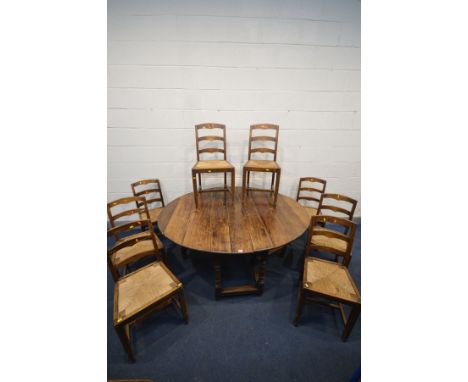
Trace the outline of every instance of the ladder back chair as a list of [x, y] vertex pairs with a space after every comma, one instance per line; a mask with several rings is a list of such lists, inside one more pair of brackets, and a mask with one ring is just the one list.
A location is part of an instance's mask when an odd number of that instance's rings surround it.
[[[144, 258], [151, 257], [158, 261], [163, 260], [163, 255], [161, 250], [158, 246], [158, 240], [156, 234], [151, 230], [143, 231], [139, 233], [133, 233], [136, 229], [142, 228], [148, 224], [147, 220], [139, 220], [115, 226], [107, 231], [108, 238], [119, 238], [107, 251], [107, 257], [108, 265], [114, 281], [119, 280], [123, 274], [127, 273], [127, 266]], [[132, 232], [133, 234], [127, 235]]]
[[[306, 302], [322, 304], [338, 310], [343, 321], [344, 327], [341, 338], [345, 342], [359, 316], [361, 307], [361, 300], [359, 291], [350, 274], [348, 267], [351, 258], [351, 254], [356, 228], [354, 223], [348, 220], [332, 216], [316, 215], [311, 218], [304, 258], [304, 265], [298, 289], [296, 312], [293, 325], [297, 326]], [[342, 263], [325, 260], [309, 256], [312, 250], [332, 253], [343, 258]], [[344, 228], [346, 234], [334, 229], [325, 229], [320, 225], [331, 223], [335, 227]], [[346, 317], [343, 305], [351, 306], [350, 315]]]
[[[196, 208], [198, 208], [198, 201], [199, 193], [206, 192], [216, 192], [223, 191], [225, 194], [230, 191], [232, 203], [234, 203], [235, 187], [235, 168], [231, 163], [227, 161], [226, 128], [224, 124], [209, 123], [195, 125], [197, 160], [192, 169], [192, 183]], [[224, 187], [220, 187], [207, 189], [202, 189], [202, 173], [224, 173]], [[211, 154], [223, 153], [223, 160], [213, 159], [202, 159], [202, 155]], [[222, 142], [222, 148], [218, 147], [201, 147], [200, 143], [205, 141], [210, 144], [218, 142]], [[213, 135], [201, 135], [201, 131], [207, 129], [213, 131]], [[231, 184], [228, 188], [227, 179], [228, 172], [230, 175]], [[216, 131], [222, 133], [215, 135]], [[197, 177], [198, 179], [198, 187], [197, 184]]]
[[[277, 155], [279, 127], [280, 126], [272, 124], [258, 124], [250, 126], [248, 160], [243, 167], [242, 188], [242, 198], [250, 191], [258, 191], [271, 193], [273, 197], [273, 206], [276, 206], [277, 197], [279, 189], [281, 170], [280, 166], [276, 163]], [[250, 172], [266, 172], [272, 174], [270, 189], [262, 189], [250, 187]], [[273, 156], [272, 160], [261, 159], [253, 159], [252, 154], [268, 154]], [[262, 147], [258, 146], [258, 143], [266, 143], [271, 145], [271, 141], [274, 147]], [[266, 131], [273, 131], [274, 136], [264, 135]], [[258, 130], [262, 135], [255, 134]]]
[[[145, 198], [148, 206], [149, 217], [153, 226], [157, 224], [158, 218], [162, 210], [165, 205], [161, 187], [159, 179], [146, 179], [135, 182], [131, 184], [132, 192], [134, 197], [139, 197], [141, 196]], [[142, 207], [142, 202], [136, 201], [137, 207]], [[151, 207], [149, 206], [153, 204], [158, 204], [157, 206]], [[141, 218], [145, 218], [144, 214]]]
[[[141, 196], [137, 197], [125, 197], [112, 201], [107, 204], [107, 213], [109, 221], [111, 227], [115, 227], [122, 224], [140, 220], [144, 222], [136, 229], [142, 232], [146, 229], [149, 231], [154, 232], [153, 226], [151, 222], [147, 217], [150, 216], [147, 202], [145, 198]], [[155, 235], [157, 246], [165, 262], [165, 257], [164, 246], [160, 239]], [[121, 231], [115, 230], [114, 237], [116, 243], [123, 239]], [[124, 233], [132, 235], [130, 231]], [[137, 232], [132, 234], [137, 235], [140, 233]]]
[[[296, 201], [304, 200], [308, 203], [302, 206], [306, 209], [310, 217], [314, 216], [318, 214], [318, 210], [322, 196], [325, 191], [326, 187], [326, 180], [321, 179], [313, 177], [302, 177], [299, 181], [298, 191], [297, 192]], [[309, 201], [310, 202], [314, 202], [314, 205], [310, 205]]]
[[186, 299], [182, 283], [176, 277], [162, 262], [157, 261], [143, 267], [123, 277], [116, 281], [114, 289], [114, 297], [113, 324], [117, 334], [131, 362], [135, 362], [135, 356], [132, 349], [131, 342], [131, 338], [132, 326], [146, 317], [167, 307], [173, 305], [181, 311], [184, 320], [187, 325], [189, 319]]

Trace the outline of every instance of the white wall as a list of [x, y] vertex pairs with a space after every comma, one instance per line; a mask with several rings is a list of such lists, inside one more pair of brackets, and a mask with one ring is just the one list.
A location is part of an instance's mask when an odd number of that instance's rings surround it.
[[[236, 167], [237, 186], [241, 184], [242, 164], [246, 161], [249, 125], [255, 123], [274, 123], [280, 125], [278, 161], [283, 170], [279, 192], [295, 197], [299, 176], [322, 177], [328, 181], [327, 191], [345, 194], [360, 200], [360, 1], [356, 0], [224, 0], [120, 1], [108, 0], [108, 200], [131, 194], [130, 183], [138, 179], [156, 177], [161, 180], [165, 197], [169, 201], [191, 190], [190, 170], [196, 159], [195, 151], [194, 124], [206, 122], [217, 122], [227, 125], [228, 158]], [[356, 214], [360, 217], [360, 202]]]

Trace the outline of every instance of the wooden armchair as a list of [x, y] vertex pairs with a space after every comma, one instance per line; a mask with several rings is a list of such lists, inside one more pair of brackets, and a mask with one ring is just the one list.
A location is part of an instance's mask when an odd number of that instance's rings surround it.
[[147, 316], [163, 309], [170, 305], [174, 304], [181, 312], [185, 323], [188, 323], [188, 310], [183, 285], [162, 262], [157, 261], [124, 276], [116, 281], [114, 291], [114, 300], [113, 321], [114, 327], [121, 342], [130, 360], [134, 362], [135, 358], [131, 345], [131, 328], [133, 324], [141, 320]]
[[[304, 256], [304, 265], [301, 282], [298, 288], [297, 303], [294, 325], [297, 326], [302, 313], [304, 304], [308, 302], [323, 304], [339, 310], [344, 324], [344, 328], [341, 339], [346, 341], [360, 313], [361, 305], [360, 293], [348, 270], [355, 233], [355, 224], [348, 220], [330, 216], [318, 215], [312, 216]], [[314, 250], [332, 253], [342, 258], [342, 263], [319, 259], [308, 255]], [[344, 228], [345, 233], [329, 228], [325, 229], [320, 226], [330, 222], [335, 227]], [[347, 319], [342, 305], [347, 305], [351, 307], [351, 311]]]
[[[142, 180], [132, 183], [131, 186], [134, 197], [145, 197], [148, 207], [149, 217], [153, 226], [157, 224], [158, 218], [162, 210], [165, 205], [161, 187], [159, 179], [145, 179], [147, 180]], [[143, 206], [142, 202], [136, 201], [138, 208]], [[149, 206], [154, 203], [160, 204], [160, 206], [151, 207]], [[144, 214], [141, 218], [147, 218]]]
[[[226, 130], [225, 125], [213, 123], [207, 123], [203, 124], [195, 125], [196, 141], [197, 161], [192, 170], [192, 182], [196, 208], [198, 208], [198, 199], [199, 193], [206, 192], [217, 192], [222, 191], [231, 193], [232, 204], [234, 203], [235, 187], [235, 167], [227, 161], [226, 138]], [[202, 173], [224, 173], [224, 187], [206, 189], [202, 189]], [[201, 148], [199, 143], [204, 141], [213, 142], [219, 141], [222, 142], [222, 148], [216, 147], [207, 147]], [[202, 160], [200, 156], [207, 154], [215, 154], [220, 153], [224, 155], [222, 160], [213, 159], [207, 160]], [[200, 135], [200, 132], [205, 129], [208, 129], [217, 131], [221, 130], [222, 134], [220, 135]], [[229, 188], [227, 184], [227, 173], [230, 173], [231, 186]], [[197, 176], [198, 178], [198, 188], [197, 185]]]
[[[279, 189], [281, 170], [280, 166], [276, 163], [277, 153], [279, 126], [272, 124], [259, 124], [250, 126], [248, 160], [243, 168], [242, 189], [242, 198], [250, 191], [270, 192], [273, 196], [273, 206], [276, 206], [277, 197]], [[270, 189], [250, 188], [250, 172], [267, 172], [272, 174], [271, 185]], [[257, 153], [264, 153], [273, 155], [273, 160], [257, 159], [252, 159], [252, 155]], [[273, 130], [275, 136], [259, 135], [255, 135], [254, 133], [259, 130], [263, 133], [268, 130]], [[273, 142], [273, 148], [263, 147], [258, 147], [257, 142]]]
[[[314, 216], [318, 214], [318, 210], [322, 196], [325, 191], [326, 187], [326, 181], [318, 178], [310, 177], [303, 177], [299, 179], [299, 183], [296, 200], [297, 201], [303, 200], [307, 201], [308, 205], [304, 205], [310, 217]], [[309, 202], [315, 202], [316, 204], [310, 206]]]

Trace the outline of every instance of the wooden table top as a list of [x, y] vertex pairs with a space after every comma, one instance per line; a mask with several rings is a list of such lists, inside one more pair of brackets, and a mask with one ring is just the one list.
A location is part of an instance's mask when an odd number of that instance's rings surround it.
[[207, 252], [220, 253], [248, 253], [265, 251], [286, 245], [303, 234], [309, 226], [310, 218], [304, 207], [291, 198], [278, 194], [276, 209], [270, 205], [268, 193], [260, 192], [250, 192], [242, 204], [240, 194], [242, 189], [237, 186], [234, 205], [228, 195], [224, 206], [224, 192], [217, 192], [200, 194], [200, 209], [195, 208], [193, 193], [186, 194], [168, 204], [161, 213], [158, 220], [158, 225], [163, 235], [172, 241], [186, 248]]

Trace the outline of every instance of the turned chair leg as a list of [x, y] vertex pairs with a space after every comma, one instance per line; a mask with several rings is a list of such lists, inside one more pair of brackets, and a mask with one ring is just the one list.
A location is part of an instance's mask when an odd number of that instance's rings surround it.
[[256, 283], [257, 291], [258, 295], [262, 295], [264, 290], [265, 274], [266, 263], [268, 254], [268, 252], [262, 252], [259, 256], [259, 263], [257, 275], [256, 279]]
[[302, 314], [303, 309], [305, 301], [304, 300], [304, 294], [302, 286], [302, 278], [301, 280], [301, 284], [298, 289], [297, 299], [297, 303], [295, 317], [293, 322], [294, 326], [297, 326], [299, 321]]
[[[127, 354], [129, 359], [131, 362], [135, 362], [135, 357], [131, 347], [129, 335], [127, 335], [126, 330], [127, 325], [117, 326], [116, 325], [115, 329], [120, 340]], [[128, 332], [130, 329], [130, 327], [128, 327]]]
[[214, 257], [214, 263], [215, 283], [215, 299], [218, 300], [221, 296], [222, 287], [221, 274], [221, 265], [219, 256], [215, 254]]

